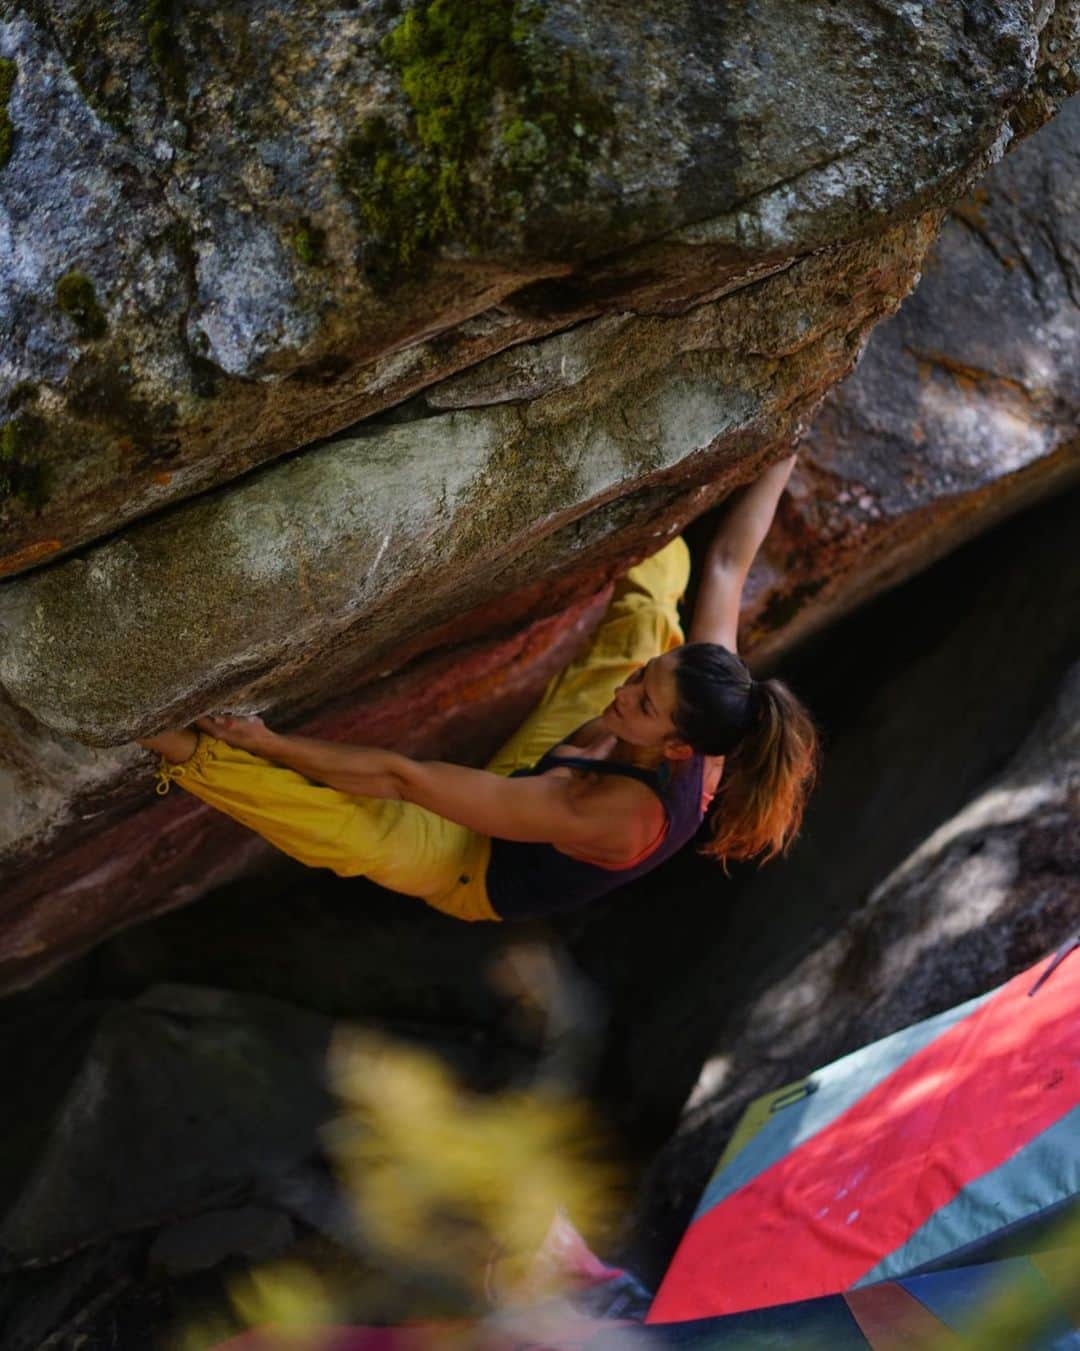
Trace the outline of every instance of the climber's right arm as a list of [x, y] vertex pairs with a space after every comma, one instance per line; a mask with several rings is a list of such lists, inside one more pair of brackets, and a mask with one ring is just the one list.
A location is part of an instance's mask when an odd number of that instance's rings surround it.
[[510, 840], [550, 843], [583, 851], [619, 848], [621, 836], [635, 829], [635, 813], [611, 813], [606, 795], [575, 793], [572, 782], [561, 776], [541, 776], [511, 780], [488, 771], [437, 761], [418, 761], [394, 751], [273, 733], [257, 718], [200, 718], [200, 729], [351, 796], [406, 800], [480, 833]]
[[358, 797], [401, 798], [403, 786], [402, 770], [409, 763], [408, 758], [395, 752], [377, 748], [361, 747], [309, 737], [279, 734], [266, 727], [260, 717], [221, 716], [200, 718], [196, 724], [200, 729], [221, 740], [293, 770], [314, 781]]

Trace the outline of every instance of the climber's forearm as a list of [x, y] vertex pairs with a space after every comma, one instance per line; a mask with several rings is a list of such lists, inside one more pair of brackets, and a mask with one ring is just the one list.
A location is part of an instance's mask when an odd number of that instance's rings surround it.
[[795, 462], [795, 456], [791, 456], [767, 468], [755, 481], [732, 494], [709, 548], [707, 562], [709, 566], [720, 565], [745, 577], [772, 523], [780, 497], [788, 481]]
[[299, 736], [278, 734], [267, 730], [258, 747], [258, 753], [317, 782], [357, 797], [399, 798], [403, 796], [404, 772], [411, 761], [398, 753], [378, 748], [361, 747]]
[[794, 462], [793, 456], [767, 469], [757, 480], [733, 494], [715, 533], [702, 567], [696, 603], [689, 633], [689, 641], [716, 643], [736, 652], [740, 609], [743, 588], [753, 560], [771, 525], [779, 498], [789, 478]]

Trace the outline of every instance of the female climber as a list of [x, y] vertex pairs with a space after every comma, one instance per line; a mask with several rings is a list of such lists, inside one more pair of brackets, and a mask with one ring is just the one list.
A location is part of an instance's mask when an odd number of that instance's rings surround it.
[[514, 920], [578, 907], [656, 867], [692, 839], [715, 797], [709, 853], [720, 860], [775, 857], [796, 835], [815, 768], [816, 738], [809, 716], [785, 686], [776, 680], [755, 681], [734, 651], [742, 586], [794, 463], [792, 456], [731, 496], [707, 554], [687, 643], [675, 608], [688, 580], [689, 554], [680, 538], [628, 572], [616, 585], [604, 619], [585, 653], [551, 681], [538, 707], [484, 770], [409, 758], [399, 753], [274, 733], [257, 717], [206, 717], [192, 730], [170, 730], [140, 743], [162, 755], [159, 790], [173, 782], [247, 826], [304, 864], [328, 867], [343, 877], [362, 875], [463, 920]]

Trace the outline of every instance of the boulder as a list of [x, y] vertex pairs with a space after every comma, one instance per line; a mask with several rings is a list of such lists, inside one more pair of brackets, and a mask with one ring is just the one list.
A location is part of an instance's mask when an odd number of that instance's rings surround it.
[[884, 588], [912, 574], [1008, 514], [1067, 485], [1080, 475], [1080, 205], [1080, 98], [1074, 98], [1045, 126], [987, 174], [970, 197], [956, 204], [923, 265], [921, 282], [897, 315], [877, 327], [854, 375], [828, 393], [799, 446], [801, 458], [780, 515], [748, 582], [741, 639], [760, 661], [774, 661], [794, 644]]
[[253, 1264], [266, 1263], [283, 1255], [296, 1241], [296, 1232], [288, 1216], [261, 1206], [247, 1205], [233, 1208], [213, 1209], [166, 1227], [156, 1236], [147, 1253], [147, 1263], [151, 1272], [176, 1277], [216, 1268], [231, 1260], [242, 1259]]
[[[12, 152], [0, 171], [18, 268], [1, 304], [13, 304], [12, 403], [3, 441], [8, 490], [35, 478], [23, 451], [47, 411], [81, 454], [45, 466], [55, 491], [33, 511], [11, 490], [0, 509], [34, 526], [10, 567], [20, 570], [303, 445], [306, 451], [139, 523], [61, 563], [37, 568], [0, 589], [0, 861], [5, 877], [0, 984], [21, 986], [119, 925], [171, 907], [272, 858], [266, 846], [177, 796], [146, 810], [150, 761], [118, 742], [213, 707], [259, 708], [281, 725], [481, 763], [594, 620], [605, 583], [778, 454], [910, 285], [947, 202], [1016, 130], [1031, 130], [1067, 91], [1072, 37], [1062, 9], [968, 14], [949, 7], [799, 12], [759, 5], [751, 47], [728, 16], [613, 21], [602, 39], [570, 4], [551, 7], [514, 35], [441, 31], [429, 4], [401, 16], [370, 5], [325, 33], [286, 3], [249, 19], [79, 4], [60, 17], [29, 0], [0, 22]], [[543, 82], [558, 49], [571, 98], [598, 113], [570, 161], [556, 145], [517, 203], [470, 195], [403, 260], [354, 174], [375, 118], [386, 171], [406, 153], [428, 163], [402, 43], [483, 42]], [[485, 103], [474, 146], [498, 180], [512, 111], [534, 96], [498, 88]], [[55, 296], [45, 278], [77, 241], [85, 278], [108, 277], [107, 301], [68, 273]], [[52, 240], [48, 199], [79, 170], [81, 193]], [[643, 86], [629, 75], [645, 33], [656, 80]], [[598, 87], [620, 112], [616, 135], [593, 100]], [[832, 92], [846, 72], [860, 99], [840, 107]], [[116, 441], [122, 427], [147, 438], [149, 457]], [[780, 108], [770, 80], [798, 91], [795, 106]], [[944, 96], [930, 73], [962, 63]], [[44, 112], [66, 136], [42, 141]]]
[[[153, 795], [153, 757], [132, 747], [116, 751], [93, 750], [42, 729], [9, 707], [10, 740], [5, 747], [7, 786], [0, 823], [6, 885], [0, 909], [0, 990], [9, 991], [30, 984], [116, 929], [183, 904], [239, 876], [258, 874], [285, 862], [284, 856], [249, 831], [177, 790], [164, 799]], [[328, 705], [302, 729], [312, 735], [394, 747], [418, 756], [484, 764], [537, 701], [549, 677], [571, 660], [603, 612], [608, 594], [604, 591], [506, 638], [466, 643], [381, 682], [362, 699]]]
[[549, 339], [532, 359], [548, 373], [544, 391], [521, 404], [522, 372], [507, 358], [471, 377], [473, 391], [487, 381], [501, 401], [424, 416], [421, 408], [263, 470], [235, 487], [197, 499], [71, 558], [7, 583], [0, 591], [0, 681], [10, 698], [49, 728], [90, 744], [109, 746], [190, 718], [214, 705], [274, 708], [283, 693], [303, 712], [400, 663], [404, 646], [483, 605], [543, 585], [547, 605], [558, 574], [625, 564], [653, 549], [705, 501], [692, 490], [709, 483], [715, 498], [788, 443], [796, 427], [829, 386], [849, 370], [872, 323], [900, 303], [937, 223], [925, 216], [876, 240], [824, 250], [761, 282], [681, 316], [610, 320]]
[[1071, 6], [1005, 0], [993, 6], [900, 4], [800, 7], [764, 0], [752, 12], [650, 4], [599, 18], [576, 0], [533, 6], [420, 0], [404, 15], [392, 0], [335, 10], [333, 23], [296, 0], [276, 0], [252, 13], [128, 0], [81, 0], [59, 11], [40, 0], [17, 0], [0, 19], [3, 325], [0, 391], [5, 402], [4, 570], [24, 569], [356, 422], [496, 350], [607, 311], [679, 309], [751, 280], [810, 250], [866, 236], [955, 197], [1014, 133], [1039, 123], [1076, 81]]
[[[840, 247], [794, 264], [778, 275], [679, 318], [616, 316], [483, 363], [445, 388], [446, 411], [413, 406], [410, 416], [262, 471], [259, 477], [129, 530], [83, 555], [9, 582], [0, 591], [0, 677], [7, 686], [9, 800], [0, 817], [10, 884], [4, 894], [3, 983], [13, 989], [135, 915], [160, 912], [268, 857], [268, 851], [229, 824], [185, 803], [130, 816], [149, 793], [150, 759], [122, 750], [90, 750], [75, 740], [113, 743], [216, 707], [255, 708], [309, 731], [457, 758], [475, 720], [448, 711], [476, 705], [484, 736], [475, 749], [491, 754], [585, 631], [581, 610], [616, 572], [652, 550], [788, 441], [799, 418], [854, 359], [873, 316], [895, 306], [933, 232], [934, 221], [925, 216], [878, 241]], [[845, 267], [852, 289], [834, 289]], [[485, 636], [487, 651], [467, 646]]]
[[6, 1149], [0, 1211], [0, 1254], [6, 1267], [55, 1261], [113, 1236], [190, 1216], [288, 1172], [315, 1151], [317, 1127], [331, 1115], [332, 1100], [324, 1082], [324, 1062], [330, 1031], [328, 1020], [274, 1001], [193, 987], [161, 986], [128, 1005], [78, 1006], [4, 1026], [5, 1062], [23, 1071], [4, 1103]]
[[0, 1313], [3, 1317], [6, 1351], [38, 1351], [43, 1346], [60, 1344], [64, 1337], [73, 1342], [77, 1331], [88, 1320], [110, 1308], [133, 1284], [132, 1272], [137, 1266], [138, 1241], [125, 1238], [74, 1255], [62, 1263], [43, 1268], [23, 1270], [11, 1275], [0, 1275]]

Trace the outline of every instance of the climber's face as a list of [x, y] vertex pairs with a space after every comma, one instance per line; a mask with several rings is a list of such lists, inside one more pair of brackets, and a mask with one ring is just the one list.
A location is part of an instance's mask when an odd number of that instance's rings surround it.
[[639, 668], [617, 689], [611, 702], [601, 716], [602, 726], [625, 743], [642, 748], [659, 749], [669, 758], [683, 758], [690, 748], [679, 738], [673, 719], [678, 697], [675, 674], [678, 661], [677, 652], [673, 651], [654, 658]]

